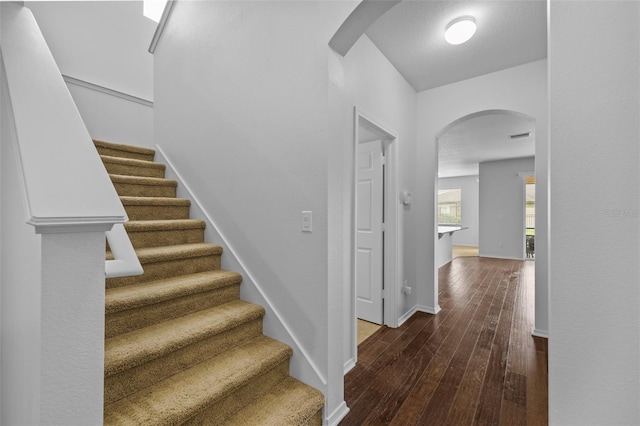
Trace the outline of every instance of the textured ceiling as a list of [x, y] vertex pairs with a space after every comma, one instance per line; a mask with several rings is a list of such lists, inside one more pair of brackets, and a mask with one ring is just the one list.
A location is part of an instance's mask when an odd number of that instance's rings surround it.
[[[530, 118], [508, 112], [489, 112], [466, 118], [452, 125], [439, 139], [438, 168], [440, 178], [446, 177], [472, 175], [477, 175], [480, 162], [522, 157], [533, 156], [535, 152], [535, 121]], [[510, 135], [522, 134], [531, 131], [531, 136], [511, 140]]]
[[[389, 10], [367, 30], [366, 34], [378, 48], [418, 92], [545, 58], [546, 54], [546, 0], [458, 1], [431, 1], [405, 0]], [[476, 19], [477, 32], [469, 42], [455, 46], [447, 44], [443, 36], [445, 28], [450, 21], [462, 15], [471, 15]]]
[[[414, 0], [404, 0], [392, 8], [368, 28], [366, 34], [385, 56], [414, 88], [418, 92], [546, 58], [547, 54], [546, 0], [458, 1]], [[478, 162], [534, 155], [534, 135], [528, 138], [512, 140], [508, 136], [534, 130], [534, 121], [517, 115], [501, 113], [493, 113], [468, 118], [451, 127], [440, 139], [439, 152], [439, 176], [444, 177], [478, 174]], [[450, 21], [462, 15], [472, 15], [477, 23], [477, 32], [469, 42], [457, 46], [449, 45], [444, 39], [444, 30]]]

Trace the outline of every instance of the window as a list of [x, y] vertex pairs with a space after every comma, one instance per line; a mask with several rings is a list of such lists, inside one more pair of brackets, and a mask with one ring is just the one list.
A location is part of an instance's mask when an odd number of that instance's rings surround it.
[[461, 224], [461, 188], [455, 189], [446, 189], [438, 190], [438, 224], [454, 224], [458, 225]]
[[159, 22], [161, 18], [164, 11], [165, 5], [166, 7], [167, 0], [143, 0], [143, 15], [148, 18], [157, 23]]

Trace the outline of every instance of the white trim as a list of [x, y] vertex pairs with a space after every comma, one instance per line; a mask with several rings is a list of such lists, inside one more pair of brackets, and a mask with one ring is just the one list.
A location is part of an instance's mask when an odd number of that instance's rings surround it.
[[402, 0], [387, 0], [385, 1], [361, 1], [343, 23], [333, 36], [329, 42], [330, 47], [342, 56], [345, 56], [351, 48], [374, 22], [383, 15], [390, 9]]
[[354, 358], [351, 358], [345, 362], [343, 367], [344, 375], [345, 375], [350, 371], [356, 366], [356, 362], [355, 362]]
[[60, 217], [44, 218], [32, 217], [27, 220], [27, 223], [35, 227], [36, 233], [40, 234], [57, 233], [90, 232], [105, 232], [111, 230], [114, 224], [122, 223], [127, 220], [126, 216], [94, 217]]
[[408, 311], [404, 314], [398, 319], [398, 327], [399, 327], [403, 324], [414, 314], [418, 311], [418, 307], [416, 306], [414, 306]]
[[145, 99], [109, 88], [93, 83], [66, 75], [62, 75], [63, 79], [67, 84], [71, 84], [116, 97], [129, 101], [137, 103], [149, 107], [153, 107], [153, 102], [149, 100]]
[[549, 336], [548, 331], [546, 330], [542, 330], [534, 328], [532, 331], [532, 336], [549, 339]]
[[192, 212], [194, 207], [200, 210], [208, 226], [210, 225], [222, 241], [225, 251], [236, 260], [241, 270], [243, 277], [244, 284], [251, 284], [260, 294], [265, 301], [271, 311], [285, 330], [295, 347], [294, 350], [299, 351], [307, 362], [323, 385], [327, 386], [327, 380], [308, 353], [303, 347], [289, 326], [256, 279], [234, 249], [215, 222], [204, 208], [189, 186], [182, 177], [160, 146], [156, 145], [156, 153], [160, 155], [162, 160], [167, 166], [166, 172], [170, 172], [179, 183], [178, 187], [185, 190], [187, 197], [192, 201]]
[[400, 317], [398, 321], [398, 328], [403, 324], [412, 316], [417, 312], [422, 312], [430, 314], [435, 316], [441, 309], [438, 305], [434, 310], [434, 308], [416, 305]]
[[479, 257], [483, 257], [487, 258], [498, 259], [512, 260], [521, 261], [532, 260], [534, 259], [519, 258], [515, 257], [503, 256], [493, 255], [479, 254], [478, 258]]
[[419, 305], [416, 306], [416, 311], [422, 312], [434, 315], [438, 314], [441, 310], [440, 306], [438, 304], [434, 307], [430, 307]]
[[152, 40], [148, 49], [148, 53], [154, 54], [157, 48], [157, 46], [167, 24], [169, 18], [173, 10], [175, 1], [173, 0], [168, 0], [166, 4], [159, 22], [154, 33]]
[[107, 278], [141, 275], [144, 271], [140, 263], [136, 253], [127, 234], [123, 224], [115, 224], [111, 230], [106, 233], [106, 237], [114, 259], [105, 261], [105, 274]]
[[347, 406], [345, 401], [341, 401], [343, 402], [335, 409], [331, 415], [326, 417], [323, 423], [328, 426], [335, 426], [339, 424], [349, 412], [351, 410]]

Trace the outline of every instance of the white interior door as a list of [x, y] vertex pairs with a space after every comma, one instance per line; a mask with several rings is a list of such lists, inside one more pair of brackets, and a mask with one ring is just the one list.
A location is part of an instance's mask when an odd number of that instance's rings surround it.
[[357, 247], [356, 262], [356, 311], [357, 317], [377, 324], [383, 324], [383, 299], [382, 295], [383, 285], [383, 163], [382, 140], [360, 143], [358, 147], [356, 200], [356, 224], [357, 232], [356, 243]]

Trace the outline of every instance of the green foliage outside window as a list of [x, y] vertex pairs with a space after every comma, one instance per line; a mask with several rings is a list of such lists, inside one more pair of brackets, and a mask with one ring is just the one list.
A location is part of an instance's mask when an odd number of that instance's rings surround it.
[[461, 188], [455, 189], [446, 189], [438, 190], [438, 224], [453, 224], [457, 225], [461, 224]]

